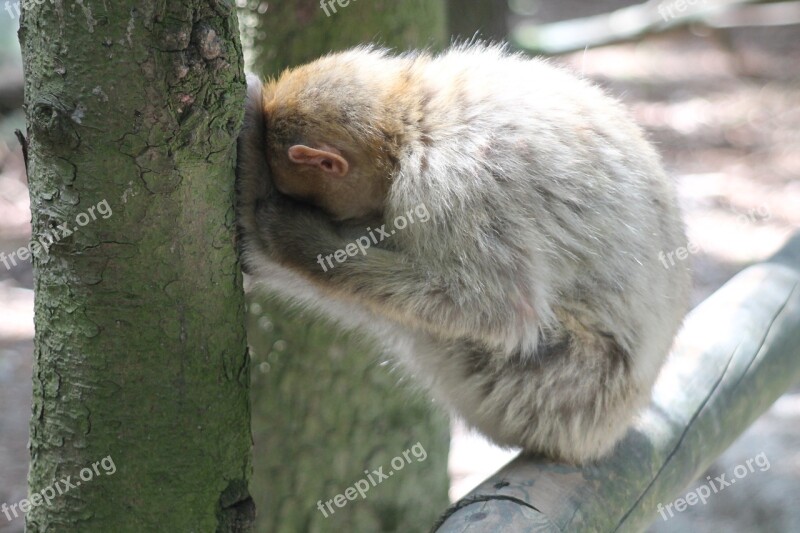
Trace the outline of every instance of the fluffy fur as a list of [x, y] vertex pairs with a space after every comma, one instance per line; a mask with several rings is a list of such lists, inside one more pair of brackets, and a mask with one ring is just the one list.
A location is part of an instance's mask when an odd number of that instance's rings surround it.
[[[317, 309], [349, 326], [369, 330], [397, 349], [406, 368], [443, 404], [496, 442], [572, 462], [594, 460], [610, 451], [650, 396], [651, 388], [687, 307], [689, 279], [685, 263], [665, 269], [657, 256], [687, 245], [674, 193], [655, 152], [619, 104], [594, 86], [540, 60], [509, 54], [497, 47], [464, 46], [435, 57], [424, 53], [395, 56], [367, 47], [327, 56], [264, 85], [251, 78], [239, 156], [239, 236], [245, 268], [279, 294]], [[379, 219], [337, 222], [320, 210], [278, 194], [270, 181], [269, 146], [305, 123], [334, 133], [343, 150], [351, 154], [361, 172], [380, 168], [378, 179], [388, 180], [387, 195]], [[332, 254], [372, 228], [412, 211], [423, 204], [432, 218], [397, 231], [391, 238], [324, 271], [317, 256]]]

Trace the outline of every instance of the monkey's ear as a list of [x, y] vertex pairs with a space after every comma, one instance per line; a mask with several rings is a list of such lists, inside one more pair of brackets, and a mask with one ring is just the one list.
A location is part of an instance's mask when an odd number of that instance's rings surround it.
[[288, 150], [289, 160], [295, 163], [315, 166], [324, 173], [337, 177], [343, 177], [349, 172], [349, 165], [346, 159], [342, 157], [339, 151], [333, 147], [325, 146], [324, 149], [317, 149], [302, 145], [293, 145]]

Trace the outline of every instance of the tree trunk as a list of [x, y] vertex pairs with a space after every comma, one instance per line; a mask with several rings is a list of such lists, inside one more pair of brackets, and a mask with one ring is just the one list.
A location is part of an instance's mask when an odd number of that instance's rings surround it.
[[324, 0], [328, 15], [318, 0], [284, 0], [269, 3], [264, 12], [262, 0], [246, 0], [247, 8], [239, 11], [248, 69], [260, 74], [276, 75], [286, 67], [305, 63], [331, 51], [341, 50], [361, 44], [373, 44], [402, 50], [412, 47], [418, 48], [430, 46], [439, 47], [447, 41], [444, 0], [349, 0], [345, 7], [341, 7], [336, 0]]
[[508, 26], [507, 19], [509, 15], [508, 0], [447, 0], [447, 13], [449, 29], [454, 38], [461, 40], [469, 40], [475, 37], [496, 42], [502, 42], [508, 39]]
[[228, 2], [189, 0], [118, 2], [24, 2], [20, 36], [25, 67], [31, 204], [34, 242], [36, 337], [31, 448], [29, 531], [199, 531], [242, 531], [254, 515], [247, 487], [251, 467], [248, 392], [249, 378], [244, 327], [244, 303], [234, 243], [233, 180], [235, 141], [243, 109], [244, 79], [236, 18]]
[[[330, 532], [427, 531], [447, 504], [447, 476], [448, 423], [445, 415], [419, 392], [412, 391], [399, 372], [382, 364], [376, 349], [275, 301], [256, 295], [250, 299], [248, 336], [253, 350], [253, 425], [256, 449], [252, 490], [260, 512], [256, 530], [269, 533]], [[444, 12], [441, 1], [353, 1], [326, 16], [318, 0], [286, 0], [271, 3], [264, 14], [257, 15], [258, 1], [240, 15], [246, 37], [256, 38], [250, 55], [258, 75], [276, 75], [287, 66], [302, 63], [334, 50], [370, 42], [402, 48], [442, 43]], [[402, 472], [391, 467], [391, 461], [419, 443], [417, 455], [408, 454], [410, 461], [403, 460]], [[369, 491], [345, 500], [346, 491], [361, 480], [367, 480]], [[372, 472], [382, 468], [385, 474], [395, 469], [394, 475], [382, 481]]]

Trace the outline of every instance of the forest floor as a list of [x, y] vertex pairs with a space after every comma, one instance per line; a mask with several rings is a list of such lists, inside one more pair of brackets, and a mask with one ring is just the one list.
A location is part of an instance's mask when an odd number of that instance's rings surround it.
[[[612, 94], [619, 96], [630, 108], [662, 153], [667, 169], [676, 180], [691, 242], [700, 250], [689, 258], [694, 272], [693, 304], [700, 302], [742, 268], [772, 255], [800, 225], [800, 26], [778, 28], [730, 30], [725, 33], [687, 30], [651, 37], [637, 43], [608, 46], [555, 59], [601, 84]], [[657, 533], [685, 531], [800, 531], [800, 392], [786, 394], [739, 439], [711, 468], [715, 476], [763, 452], [769, 459], [772, 468], [752, 474], [749, 480], [716, 495], [704, 506], [695, 506], [666, 521], [658, 518], [651, 531]], [[31, 392], [33, 317], [33, 279], [30, 262], [20, 261], [9, 269], [0, 261], [0, 502], [15, 503], [24, 498], [28, 456], [27, 447]], [[8, 255], [30, 240], [30, 216], [26, 180], [19, 150], [8, 130], [20, 121], [20, 111], [5, 114], [0, 121], [0, 251]], [[543, 3], [541, 18], [547, 20], [580, 15], [587, 2], [572, 1]], [[21, 533], [22, 520], [10, 522], [0, 513], [0, 533]], [[592, 11], [618, 6], [620, 2], [596, 2]]]

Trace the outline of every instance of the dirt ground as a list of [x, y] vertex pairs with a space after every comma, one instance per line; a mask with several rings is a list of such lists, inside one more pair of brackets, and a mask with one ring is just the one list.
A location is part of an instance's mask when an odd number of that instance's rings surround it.
[[[611, 46], [574, 54], [557, 59], [593, 79], [624, 100], [656, 144], [677, 183], [691, 241], [700, 250], [691, 257], [695, 283], [692, 302], [700, 302], [739, 270], [774, 253], [800, 225], [800, 25], [711, 32], [698, 29], [677, 31], [635, 43]], [[710, 472], [726, 472], [762, 452], [769, 459], [770, 468], [751, 474], [748, 480], [666, 521], [657, 516], [651, 532], [761, 531], [800, 532], [800, 391], [785, 395], [715, 463]], [[9, 269], [0, 261], [0, 502], [17, 502], [25, 496], [33, 327], [32, 271], [29, 262], [21, 262]], [[18, 148], [9, 132], [20, 120], [20, 111], [5, 111], [0, 120], [0, 252], [11, 253], [30, 239], [30, 216], [24, 170]], [[589, 14], [624, 2], [582, 2], [573, 1], [541, 3], [537, 16], [544, 20]], [[0, 514], [0, 533], [22, 532], [20, 519], [10, 523]], [[0, 73], [14, 66], [0, 65]]]

